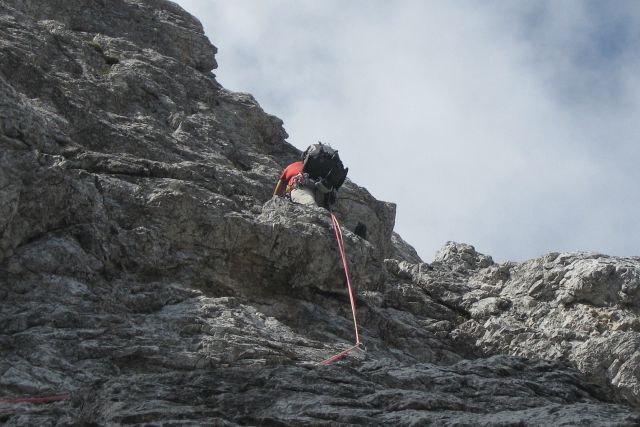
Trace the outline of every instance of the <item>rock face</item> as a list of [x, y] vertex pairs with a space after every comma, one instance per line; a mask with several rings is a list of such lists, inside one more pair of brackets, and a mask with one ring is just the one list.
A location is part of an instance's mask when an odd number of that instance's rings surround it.
[[[343, 224], [349, 268], [357, 291], [358, 318], [365, 348], [332, 365], [318, 367], [320, 361], [352, 345], [354, 333], [349, 303], [329, 217], [324, 209], [299, 206], [270, 196], [280, 169], [301, 154], [286, 139], [281, 120], [265, 113], [250, 95], [226, 91], [214, 80], [215, 52], [197, 20], [172, 3], [161, 0], [40, 1], [0, 0], [0, 385], [0, 421], [6, 425], [391, 425], [638, 425], [640, 421], [639, 355], [640, 261], [593, 254], [553, 254], [521, 264], [497, 264], [468, 245], [448, 243], [431, 264], [424, 264], [411, 247], [393, 232], [395, 205], [375, 200], [365, 189], [349, 181], [341, 191], [336, 214]], [[63, 401], [35, 403], [11, 399], [66, 394]], [[352, 233], [358, 221], [368, 225], [368, 241]]]

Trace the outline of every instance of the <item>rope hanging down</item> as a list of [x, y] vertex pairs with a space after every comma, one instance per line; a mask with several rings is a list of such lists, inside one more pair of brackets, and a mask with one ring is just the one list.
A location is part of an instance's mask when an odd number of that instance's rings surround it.
[[355, 332], [355, 345], [321, 362], [320, 365], [328, 365], [343, 358], [352, 351], [360, 347], [361, 343], [358, 331], [358, 328], [356, 316], [356, 309], [353, 288], [351, 282], [344, 250], [344, 243], [342, 233], [337, 219], [333, 213], [331, 213], [332, 224], [335, 234], [345, 274], [348, 289], [352, 312]]

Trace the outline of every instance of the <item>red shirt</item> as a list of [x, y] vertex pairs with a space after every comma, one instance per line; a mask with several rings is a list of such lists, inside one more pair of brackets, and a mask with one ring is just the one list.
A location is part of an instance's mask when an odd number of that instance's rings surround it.
[[288, 186], [294, 183], [294, 177], [301, 173], [303, 169], [304, 165], [304, 161], [297, 161], [287, 166], [282, 173], [279, 180], [286, 182]]

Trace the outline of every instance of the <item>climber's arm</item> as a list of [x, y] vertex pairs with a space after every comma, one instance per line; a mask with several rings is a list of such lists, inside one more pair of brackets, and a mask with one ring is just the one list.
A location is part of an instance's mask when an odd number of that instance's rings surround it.
[[286, 185], [285, 181], [281, 178], [279, 178], [273, 193], [273, 196], [277, 196], [280, 197], [284, 196], [285, 188], [286, 190]]

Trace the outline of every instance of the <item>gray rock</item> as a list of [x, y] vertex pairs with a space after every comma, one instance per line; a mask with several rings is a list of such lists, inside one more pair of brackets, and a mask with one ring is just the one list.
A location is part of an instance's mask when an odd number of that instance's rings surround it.
[[[199, 22], [176, 5], [162, 0], [36, 1], [0, 0], [0, 399], [0, 422], [6, 425], [350, 425], [638, 425], [638, 261], [591, 254], [553, 254], [521, 264], [498, 264], [468, 245], [449, 242], [430, 265], [422, 262], [413, 248], [393, 232], [396, 205], [375, 200], [367, 190], [348, 180], [341, 190], [335, 212], [341, 222], [363, 346], [335, 364], [319, 367], [319, 362], [353, 345], [355, 333], [345, 279], [328, 211], [270, 198], [280, 170], [301, 154], [289, 143], [281, 120], [264, 112], [252, 96], [223, 89], [209, 72], [215, 65], [215, 49], [204, 36]], [[47, 403], [10, 402], [15, 398], [53, 395], [67, 392], [70, 399]], [[359, 221], [367, 225], [367, 240], [352, 233]]]
[[421, 263], [422, 260], [414, 248], [405, 241], [399, 234], [394, 232], [391, 237], [391, 241], [394, 247], [393, 258], [398, 259], [404, 260], [414, 264]]
[[639, 404], [639, 375], [633, 371], [638, 365], [638, 352], [639, 334], [637, 291], [640, 280], [640, 261], [636, 258], [620, 258], [591, 253], [552, 253], [541, 258], [523, 263], [490, 264], [485, 256], [477, 253], [469, 246], [449, 242], [434, 261], [435, 270], [404, 268], [397, 273], [408, 275], [453, 309], [466, 313], [469, 319], [457, 326], [457, 334], [470, 337], [487, 355], [498, 353], [568, 362], [582, 371], [593, 381], [603, 386], [613, 386], [619, 398], [634, 405]]
[[[75, 32], [88, 33], [95, 33], [115, 38], [120, 38], [133, 42], [137, 49], [153, 49], [159, 53], [176, 59], [201, 71], [207, 72], [217, 67], [214, 56], [217, 50], [208, 40], [199, 21], [174, 3], [166, 0], [148, 0], [144, 1], [108, 0], [88, 2], [81, 0], [48, 0], [44, 2], [33, 0], [3, 0], [3, 6], [15, 9], [14, 16], [19, 17], [23, 14], [36, 21], [56, 21]], [[99, 52], [99, 47], [94, 45]]]

